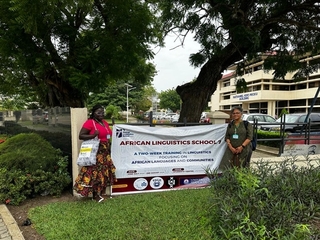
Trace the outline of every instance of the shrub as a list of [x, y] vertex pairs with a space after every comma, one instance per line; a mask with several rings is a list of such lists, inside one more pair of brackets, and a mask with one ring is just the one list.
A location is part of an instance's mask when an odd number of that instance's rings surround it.
[[0, 133], [4, 133], [7, 135], [12, 136], [17, 135], [21, 133], [36, 133], [42, 137], [50, 143], [54, 148], [59, 149], [61, 150], [64, 156], [68, 156], [68, 170], [71, 175], [72, 171], [72, 155], [71, 136], [69, 132], [63, 133], [65, 132], [52, 132], [41, 130], [39, 131], [25, 127], [23, 127], [15, 122], [11, 121], [6, 121], [5, 123], [5, 127], [1, 126], [0, 127]]
[[12, 137], [8, 138], [5, 142], [0, 145], [0, 162], [1, 166], [9, 170], [15, 170], [20, 169], [29, 172], [33, 172], [39, 169], [43, 169], [45, 171], [51, 171], [56, 164], [59, 153], [50, 143], [46, 141], [37, 134], [33, 133], [23, 133]]
[[71, 178], [66, 169], [67, 165], [67, 161], [66, 158], [61, 157], [57, 163], [55, 170], [51, 172], [39, 169], [31, 173], [27, 173], [22, 170], [12, 170], [8, 171], [4, 168], [0, 168], [0, 181], [6, 183], [0, 186], [0, 201], [7, 204], [14, 205], [18, 205], [22, 202], [28, 198], [32, 198], [38, 195], [45, 195], [60, 196], [64, 189], [72, 182]]
[[4, 133], [10, 136], [13, 136], [22, 133], [36, 133], [48, 141], [54, 148], [59, 149], [63, 152], [63, 155], [67, 155], [71, 158], [71, 137], [70, 133], [59, 132], [55, 132], [43, 131], [44, 130], [38, 131], [24, 127], [23, 127], [15, 122], [11, 121], [6, 121], [5, 123], [5, 127], [0, 127], [0, 133]]
[[[258, 144], [260, 144], [272, 147], [279, 148], [281, 144], [281, 139], [280, 132], [273, 132], [258, 130], [257, 133], [257, 139], [259, 139]], [[262, 140], [265, 139], [269, 139], [265, 141]], [[275, 140], [270, 140], [270, 139], [274, 139]]]
[[70, 175], [67, 170], [68, 164], [67, 156], [63, 157], [61, 151], [52, 147], [49, 142], [48, 142], [38, 135], [34, 133], [23, 133], [12, 137], [7, 138], [6, 141], [0, 144], [0, 181], [6, 184], [1, 184], [0, 189], [0, 201], [8, 204], [17, 205], [26, 199], [40, 194], [45, 195], [50, 194], [58, 197], [61, 193], [72, 181]]
[[214, 178], [212, 185], [212, 207], [210, 211], [212, 230], [214, 234], [213, 239], [311, 239], [315, 234], [319, 234], [318, 230], [311, 227], [309, 223], [316, 218], [320, 210], [320, 201], [318, 197], [320, 193], [320, 167], [313, 167], [307, 158], [308, 167], [297, 168], [294, 157], [277, 164], [266, 163], [262, 161], [253, 169], [237, 169], [235, 168], [225, 171], [222, 177]]

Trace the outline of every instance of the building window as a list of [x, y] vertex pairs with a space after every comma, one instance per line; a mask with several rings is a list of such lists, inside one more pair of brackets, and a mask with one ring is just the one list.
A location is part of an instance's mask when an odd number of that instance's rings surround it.
[[279, 101], [278, 103], [278, 107], [281, 108], [286, 108], [288, 104], [287, 101]]
[[261, 108], [267, 108], [268, 107], [268, 103], [266, 102], [261, 102], [260, 104]]
[[223, 83], [223, 87], [227, 87], [230, 86], [230, 80], [225, 81]]
[[227, 100], [230, 99], [230, 95], [226, 95], [228, 96], [223, 96], [223, 100]]
[[252, 108], [259, 108], [259, 103], [250, 103], [249, 106], [250, 110]]
[[306, 83], [302, 83], [304, 84], [299, 84], [297, 85], [297, 89], [306, 89], [307, 87]]
[[[314, 105], [320, 105], [320, 99], [318, 98], [317, 98]], [[308, 99], [308, 106], [312, 106], [311, 105], [313, 101], [313, 99]]]
[[255, 67], [254, 66], [254, 71], [262, 70], [262, 65], [260, 65]]
[[317, 87], [316, 82], [310, 82], [309, 84], [309, 88], [313, 88]]
[[290, 107], [293, 106], [306, 106], [306, 100], [304, 99], [301, 99], [297, 100], [290, 100], [289, 103]]
[[259, 86], [253, 86], [252, 89], [253, 91], [257, 91], [261, 90], [261, 85], [257, 85]]

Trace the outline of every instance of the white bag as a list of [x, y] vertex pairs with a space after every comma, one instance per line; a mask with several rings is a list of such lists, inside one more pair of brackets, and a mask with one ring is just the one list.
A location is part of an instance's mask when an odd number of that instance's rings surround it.
[[100, 139], [98, 139], [98, 137], [93, 138], [95, 139], [87, 140], [82, 142], [79, 155], [77, 161], [77, 165], [82, 166], [89, 166], [96, 165], [96, 157], [99, 147]]

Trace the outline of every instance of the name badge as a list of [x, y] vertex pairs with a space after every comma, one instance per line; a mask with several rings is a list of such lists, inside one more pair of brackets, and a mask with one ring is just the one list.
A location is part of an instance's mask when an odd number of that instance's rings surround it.
[[233, 139], [238, 139], [239, 138], [238, 134], [233, 134]]
[[107, 139], [110, 139], [110, 134], [107, 134]]

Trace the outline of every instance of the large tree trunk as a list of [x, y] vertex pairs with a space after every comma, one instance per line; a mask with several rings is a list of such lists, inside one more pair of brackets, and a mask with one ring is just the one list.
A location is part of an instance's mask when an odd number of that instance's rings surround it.
[[78, 89], [76, 89], [68, 82], [62, 79], [57, 72], [53, 69], [47, 73], [46, 79], [45, 77], [44, 82], [47, 89], [44, 93], [44, 96], [40, 93], [43, 97], [43, 103], [45, 106], [54, 107], [58, 106], [61, 107], [66, 107], [81, 108], [85, 106], [84, 99]]
[[46, 98], [46, 106], [55, 107], [55, 106], [66, 107], [66, 106], [76, 108], [82, 108], [84, 107], [84, 103], [83, 99], [79, 96], [79, 92], [73, 88], [68, 84], [63, 84], [57, 88], [57, 86], [53, 85], [48, 85], [48, 92]]
[[222, 78], [222, 73], [229, 66], [233, 63], [242, 59], [248, 49], [242, 49], [236, 48], [234, 44], [229, 44], [220, 54], [212, 57], [201, 69], [196, 81], [185, 84], [177, 87], [176, 91], [179, 94], [182, 101], [182, 104], [179, 122], [183, 122], [185, 117], [188, 123], [198, 123], [200, 119], [201, 113], [205, 108], [212, 95], [215, 91], [217, 87], [217, 82]]

